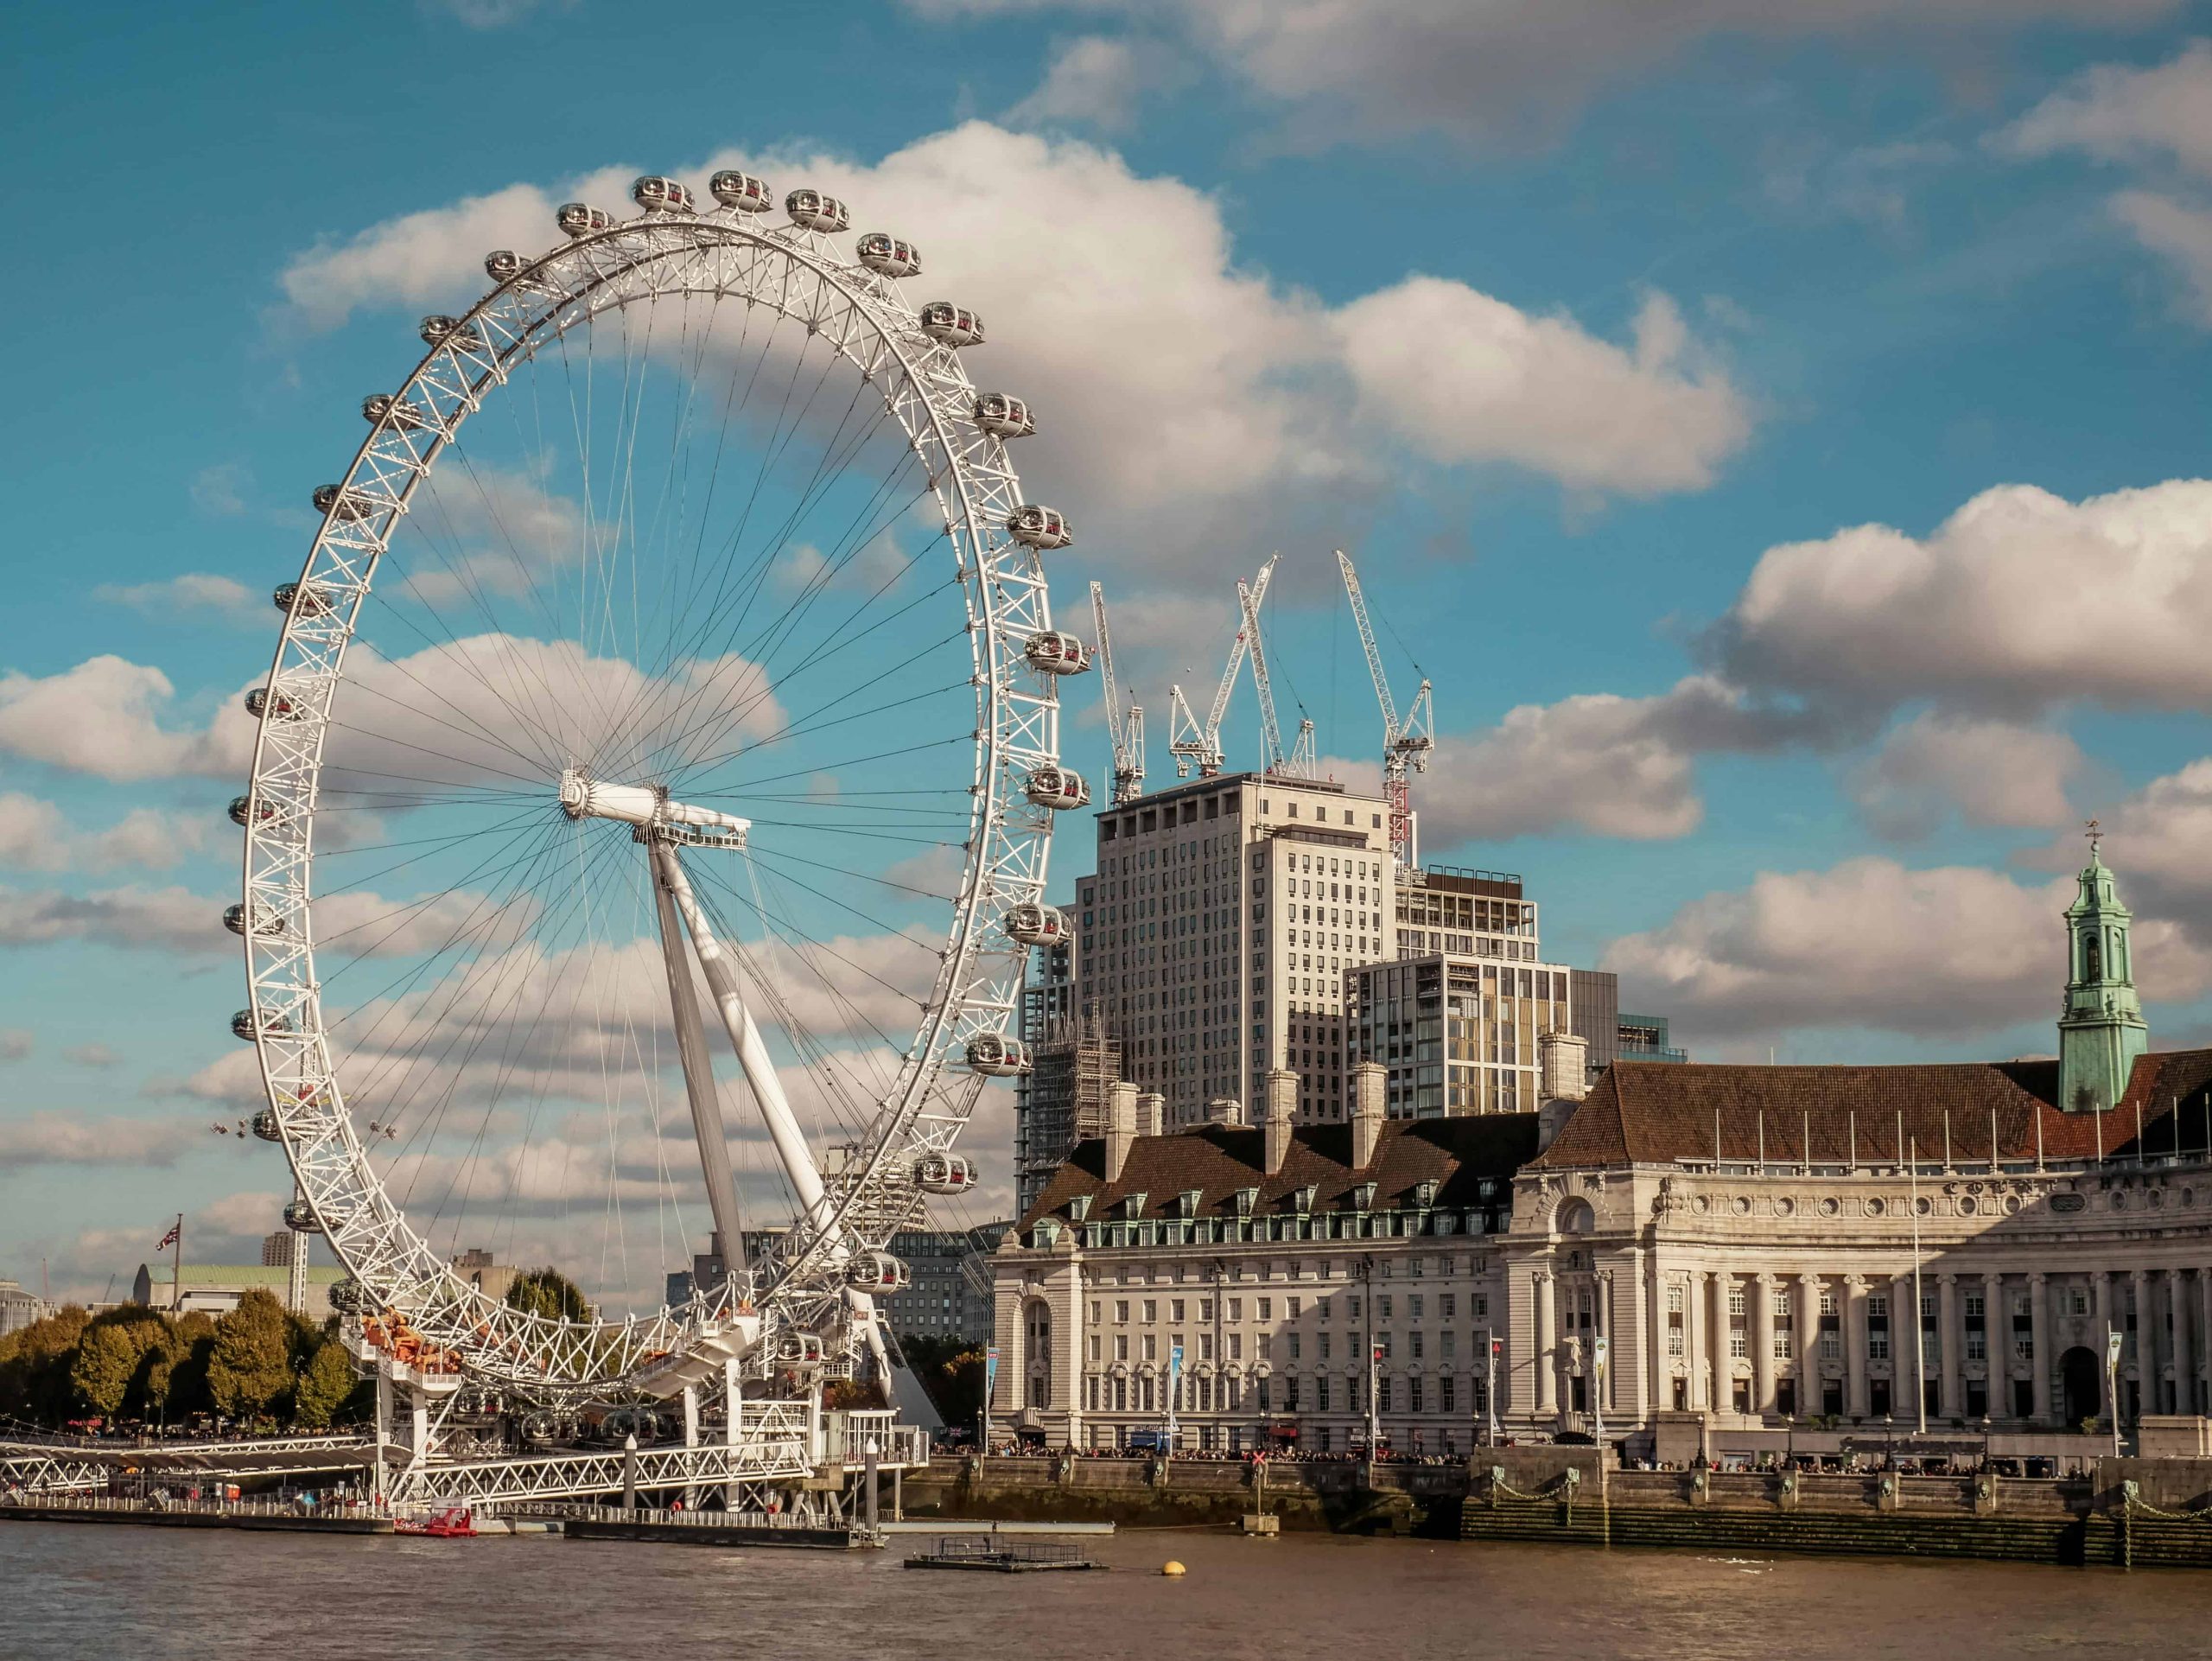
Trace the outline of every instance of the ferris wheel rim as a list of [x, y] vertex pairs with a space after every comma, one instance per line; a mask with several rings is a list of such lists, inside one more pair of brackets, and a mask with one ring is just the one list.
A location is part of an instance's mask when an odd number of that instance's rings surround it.
[[[861, 1174], [769, 1289], [779, 1293], [826, 1251], [900, 1150], [947, 1152], [974, 1109], [928, 1116], [957, 1038], [1008, 1028], [1018, 1004], [1018, 966], [1013, 997], [976, 1002], [991, 959], [1016, 956], [983, 939], [1000, 913], [1042, 897], [1052, 814], [1017, 821], [1011, 760], [1057, 764], [1057, 706], [1050, 679], [1035, 673], [1034, 716], [1019, 727], [1009, 718], [1020, 640], [1050, 627], [1049, 602], [1037, 553], [990, 523], [984, 504], [992, 494], [1019, 503], [1019, 484], [1001, 440], [969, 419], [963, 434], [944, 393], [970, 405], [976, 392], [951, 350], [923, 345], [916, 318], [887, 281], [830, 257], [819, 233], [749, 225], [732, 209], [722, 215], [653, 213], [573, 239], [502, 279], [455, 322], [487, 340], [502, 302], [533, 292], [543, 304], [507, 345], [477, 360], [481, 372], [438, 389], [435, 376], [462, 363], [450, 335], [432, 346], [392, 396], [401, 400], [442, 390], [453, 406], [392, 489], [392, 456], [378, 450], [397, 430], [375, 423], [337, 487], [343, 503], [370, 477], [385, 515], [379, 530], [365, 538], [334, 506], [313, 538], [298, 582], [315, 588], [326, 559], [348, 574], [340, 622], [321, 627], [300, 607], [287, 610], [263, 692], [265, 701], [289, 696], [313, 652], [325, 666], [308, 677], [317, 701], [311, 722], [261, 720], [255, 734], [240, 900], [255, 1046], [264, 1094], [303, 1193], [315, 1162], [337, 1163], [353, 1181], [356, 1231], [330, 1241], [346, 1270], [392, 1305], [432, 1314], [467, 1371], [493, 1381], [542, 1389], [603, 1388], [624, 1381], [702, 1322], [734, 1313], [725, 1293], [588, 1328], [600, 1338], [614, 1333], [617, 1365], [559, 1378], [551, 1364], [499, 1359], [521, 1327], [541, 1355], [548, 1320], [509, 1310], [466, 1284], [410, 1223], [354, 1131], [321, 1015], [312, 920], [315, 797], [331, 713], [377, 567], [414, 493], [466, 423], [543, 343], [642, 298], [702, 292], [791, 320], [798, 309], [775, 294], [677, 285], [579, 307], [579, 302], [656, 265], [737, 248], [811, 272], [888, 360], [865, 366], [842, 338], [832, 348], [868, 380], [891, 366], [914, 401], [905, 407], [887, 382], [883, 399], [944, 515], [969, 613], [976, 708], [969, 837], [940, 964], [896, 1079], [868, 1124]], [[304, 805], [286, 817], [291, 844], [268, 857], [276, 829], [263, 822], [260, 804], [289, 796]], [[262, 923], [265, 904], [281, 924], [297, 917], [297, 934], [270, 952]], [[1006, 605], [1000, 583], [1008, 563], [1024, 564], [1025, 606]], [[976, 453], [990, 457], [996, 489], [980, 488]], [[589, 280], [548, 286], [547, 273], [580, 270]], [[279, 742], [280, 725], [307, 735], [305, 746]], [[1025, 869], [1006, 856], [1016, 841], [1031, 855]], [[296, 877], [279, 890], [268, 879], [280, 869]], [[279, 986], [277, 964], [292, 965], [292, 984]]]

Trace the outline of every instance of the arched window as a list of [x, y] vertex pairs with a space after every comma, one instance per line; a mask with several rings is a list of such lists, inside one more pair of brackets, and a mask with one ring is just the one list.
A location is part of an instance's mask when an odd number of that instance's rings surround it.
[[1025, 1311], [1025, 1356], [1027, 1365], [1024, 1405], [1039, 1408], [1050, 1406], [1052, 1384], [1052, 1318], [1050, 1307], [1041, 1300], [1031, 1300]]
[[2084, 980], [2094, 983], [2102, 978], [2102, 958], [2101, 935], [2091, 932], [2085, 938], [2085, 957]]

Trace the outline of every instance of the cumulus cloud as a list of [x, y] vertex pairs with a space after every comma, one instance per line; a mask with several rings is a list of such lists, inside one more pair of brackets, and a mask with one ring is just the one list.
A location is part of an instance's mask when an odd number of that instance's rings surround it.
[[74, 1066], [97, 1069], [106, 1069], [118, 1065], [122, 1058], [117, 1052], [105, 1044], [92, 1042], [67, 1048], [60, 1052], [62, 1060]]
[[[2107, 834], [2106, 857], [2119, 874], [2124, 899], [2140, 910], [2183, 920], [2203, 939], [2212, 942], [2212, 862], [2206, 856], [2212, 845], [2212, 759], [2202, 759], [2151, 781], [2112, 807], [2098, 809], [2098, 819]], [[2026, 858], [2037, 869], [2070, 872], [2084, 863], [2080, 836], [2069, 832]]]
[[99, 583], [92, 590], [93, 599], [126, 607], [153, 617], [177, 620], [182, 614], [213, 612], [232, 621], [264, 622], [267, 616], [266, 607], [244, 584], [231, 577], [209, 573], [187, 573], [162, 580], [135, 584]]
[[29, 1031], [18, 1028], [0, 1029], [0, 1061], [13, 1061], [27, 1059], [35, 1049], [35, 1035]]
[[43, 1110], [0, 1119], [0, 1172], [50, 1166], [173, 1166], [198, 1140], [193, 1128], [172, 1120], [109, 1116], [95, 1117]]
[[208, 954], [235, 948], [235, 942], [219, 926], [223, 901], [197, 895], [180, 887], [151, 889], [133, 886], [77, 895], [56, 890], [29, 890], [0, 888], [0, 944], [20, 947], [81, 939], [119, 946]]
[[1151, 41], [1088, 35], [1057, 44], [1039, 86], [1007, 111], [1007, 119], [1016, 126], [1090, 125], [1106, 131], [1122, 132], [1133, 124], [1140, 100], [1147, 94], [1166, 89], [1187, 80], [1188, 70], [1176, 53]]
[[1737, 684], [1865, 708], [1886, 708], [1925, 697], [1952, 709], [2021, 715], [2078, 698], [2120, 708], [2201, 709], [2212, 703], [2212, 661], [2201, 648], [2212, 620], [2212, 481], [2183, 480], [2069, 502], [2033, 486], [2002, 486], [1980, 493], [1923, 538], [1879, 524], [1851, 527], [1819, 540], [1779, 545], [1766, 551], [1711, 641], [1719, 665]]
[[2212, 175], [2212, 42], [2199, 40], [2165, 63], [2146, 67], [2117, 64], [2093, 66], [1993, 137], [1993, 147], [2018, 156], [2038, 156], [2073, 150], [2107, 162], [2172, 161], [2196, 173]]
[[1971, 31], [2056, 21], [2111, 27], [2169, 15], [2177, 0], [1797, 0], [1785, 6], [1762, 0], [1397, 0], [1387, 8], [1327, 0], [908, 0], [926, 16], [970, 16], [1065, 10], [1119, 16], [1170, 29], [1286, 114], [1289, 137], [1322, 147], [1352, 137], [1384, 138], [1430, 131], [1465, 142], [1520, 145], [1555, 134], [1566, 120], [1603, 88], [1659, 68], [1700, 39], [1729, 35], [1785, 42], [1808, 37], [1849, 37], [1880, 29], [1889, 51]]
[[240, 463], [219, 463], [205, 468], [194, 476], [188, 489], [193, 506], [203, 512], [219, 517], [243, 515], [247, 511], [242, 493], [249, 474]]
[[2212, 208], [2192, 204], [2155, 191], [2138, 189], [2121, 192], [2111, 198], [2111, 212], [2147, 250], [2169, 260], [2186, 284], [2196, 321], [2212, 328]]
[[1929, 836], [1954, 811], [1969, 825], [2040, 828], [2058, 824], [2072, 817], [2066, 788], [2085, 760], [2078, 747], [2068, 735], [2049, 729], [1926, 712], [1888, 735], [1874, 754], [1851, 773], [1847, 786], [1861, 813], [1880, 834], [1901, 840]]
[[58, 871], [73, 867], [92, 870], [124, 869], [168, 869], [205, 843], [208, 829], [200, 815], [172, 815], [149, 807], [133, 810], [121, 821], [97, 830], [78, 828], [54, 803], [19, 792], [0, 792], [0, 865], [22, 870]]
[[34, 677], [13, 671], [0, 673], [0, 753], [120, 783], [186, 773], [238, 777], [244, 770], [251, 747], [252, 721], [240, 708], [226, 707], [204, 731], [177, 730], [162, 722], [175, 697], [173, 684], [160, 669], [105, 653], [48, 677]]
[[[1220, 529], [1247, 546], [1263, 525], [1312, 525], [1316, 511], [1343, 517], [1388, 474], [1382, 442], [1398, 430], [1343, 421], [1346, 396], [1389, 410], [1385, 393], [1402, 359], [1389, 331], [1417, 315], [1449, 365], [1443, 375], [1425, 366], [1400, 423], [1421, 431], [1430, 461], [1524, 467], [1593, 494], [1696, 488], [1746, 439], [1749, 406], [1658, 296], [1647, 301], [1630, 346], [1611, 344], [1566, 316], [1529, 315], [1446, 276], [1415, 278], [1337, 312], [1241, 266], [1217, 200], [1179, 179], [1135, 174], [1119, 156], [1090, 144], [973, 123], [919, 140], [869, 166], [829, 156], [718, 154], [690, 172], [735, 164], [836, 191], [869, 224], [889, 222], [920, 240], [933, 287], [975, 305], [990, 323], [992, 349], [1038, 412], [1040, 431], [1017, 451], [1025, 474], [1050, 483], [1049, 499], [1116, 541], [1116, 561], [1179, 581], [1219, 581], [1182, 553]], [[480, 289], [486, 248], [543, 246], [556, 203], [571, 194], [620, 206], [627, 173], [610, 169], [550, 190], [524, 184], [388, 221], [296, 258], [282, 277], [297, 317], [314, 328], [339, 324], [356, 309], [454, 303]]]
[[[1624, 1002], [1668, 1010], [1681, 1034], [1725, 1041], [1767, 1038], [1792, 1029], [1869, 1028], [1922, 1036], [1974, 1034], [2049, 1014], [2065, 973], [2061, 914], [2074, 894], [2070, 878], [2031, 887], [1979, 867], [1910, 869], [1891, 860], [1866, 856], [1825, 870], [1760, 874], [1747, 888], [1694, 900], [1659, 928], [1615, 940], [1601, 964], [1622, 977]], [[2169, 1001], [2193, 998], [2212, 984], [2212, 958], [2175, 923], [2151, 919], [2137, 926], [2138, 983], [2148, 997]]]
[[1441, 847], [1462, 839], [1491, 840], [1562, 830], [1648, 841], [1681, 837], [1697, 828], [1704, 811], [1694, 781], [1694, 759], [1703, 751], [1769, 751], [1820, 734], [1821, 723], [1803, 715], [1759, 707], [1734, 689], [1707, 676], [1691, 676], [1663, 694], [1645, 697], [1580, 694], [1550, 705], [1521, 705], [1489, 731], [1439, 739], [1439, 760], [1417, 792], [1425, 838]]

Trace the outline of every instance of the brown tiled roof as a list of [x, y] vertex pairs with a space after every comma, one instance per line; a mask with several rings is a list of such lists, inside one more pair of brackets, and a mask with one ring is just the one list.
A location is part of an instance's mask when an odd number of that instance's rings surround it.
[[1181, 1193], [1198, 1189], [1197, 1216], [1234, 1216], [1239, 1190], [1256, 1187], [1255, 1214], [1287, 1211], [1296, 1191], [1312, 1185], [1315, 1212], [1346, 1208], [1353, 1188], [1374, 1181], [1373, 1209], [1410, 1207], [1416, 1186], [1428, 1180], [1439, 1183], [1435, 1206], [1470, 1209], [1480, 1204], [1476, 1186], [1484, 1177], [1510, 1177], [1536, 1150], [1536, 1121], [1533, 1113], [1452, 1118], [1386, 1121], [1370, 1166], [1352, 1168], [1350, 1125], [1306, 1126], [1295, 1130], [1281, 1169], [1271, 1178], [1264, 1174], [1264, 1130], [1209, 1126], [1166, 1136], [1136, 1137], [1118, 1181], [1106, 1182], [1103, 1141], [1084, 1142], [1062, 1165], [1019, 1226], [1025, 1231], [1041, 1217], [1067, 1218], [1069, 1204], [1079, 1195], [1092, 1195], [1091, 1221], [1122, 1216], [1120, 1203], [1133, 1193], [1146, 1195], [1141, 1217], [1176, 1216]]
[[1621, 1061], [1609, 1069], [1533, 1167], [1553, 1168], [1690, 1160], [1774, 1161], [1823, 1164], [1900, 1159], [1900, 1142], [1924, 1160], [1949, 1155], [1958, 1161], [1989, 1158], [1993, 1138], [2000, 1160], [2135, 1157], [2139, 1150], [2152, 1156], [2212, 1144], [2212, 1050], [2141, 1056], [2120, 1104], [2105, 1116], [2063, 1113], [2056, 1105], [2056, 1061], [1862, 1066], [1767, 1066]]

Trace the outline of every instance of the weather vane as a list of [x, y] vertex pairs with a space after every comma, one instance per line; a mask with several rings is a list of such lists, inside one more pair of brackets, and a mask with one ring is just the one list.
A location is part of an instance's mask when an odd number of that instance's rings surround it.
[[2099, 845], [2104, 834], [2098, 819], [2092, 818], [2086, 821], [2085, 835], [2089, 842], [2093, 862], [2097, 858]]

